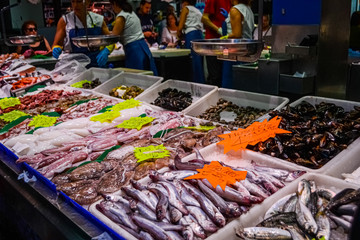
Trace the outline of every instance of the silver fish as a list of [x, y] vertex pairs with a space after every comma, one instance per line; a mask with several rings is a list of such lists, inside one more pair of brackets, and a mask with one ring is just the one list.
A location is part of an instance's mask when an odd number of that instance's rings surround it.
[[155, 239], [151, 236], [152, 235], [148, 233], [143, 231], [140, 231], [139, 238], [141, 240], [153, 240]]
[[292, 196], [286, 201], [281, 210], [281, 211], [285, 213], [288, 212], [295, 212], [296, 202], [297, 204], [298, 199], [297, 195], [294, 195]]
[[172, 183], [176, 186], [176, 188], [180, 195], [181, 201], [185, 203], [188, 206], [195, 206], [200, 207], [200, 203], [184, 188], [178, 180], [176, 180]]
[[236, 230], [236, 235], [244, 239], [271, 239], [273, 240], [277, 239], [286, 240], [290, 240], [292, 239], [291, 234], [287, 231], [279, 228], [275, 228], [255, 227], [250, 227], [246, 228], [240, 228]]
[[190, 212], [191, 215], [194, 216], [198, 223], [202, 226], [205, 231], [212, 233], [217, 231], [218, 229], [216, 226], [205, 213], [206, 212], [203, 212], [201, 208], [192, 206], [188, 206], [188, 208]]
[[173, 223], [177, 223], [183, 216], [182, 212], [175, 207], [171, 205], [169, 205], [170, 221]]
[[155, 188], [149, 188], [149, 191], [151, 191], [155, 193], [159, 200], [156, 206], [156, 216], [159, 221], [163, 220], [166, 216], [167, 211], [168, 207], [168, 200], [165, 194], [164, 194], [159, 190]]
[[183, 227], [184, 225], [184, 230], [182, 232], [183, 236], [185, 240], [193, 240], [194, 238], [194, 233], [191, 227], [190, 228], [190, 224], [183, 218], [182, 219], [181, 218], [179, 222]]
[[137, 215], [133, 215], [132, 218], [133, 220], [140, 228], [149, 233], [156, 239], [163, 240], [168, 240], [169, 238], [167, 235], [165, 230], [164, 230], [156, 224], [157, 223]]
[[317, 230], [318, 232], [318, 227], [315, 220], [312, 215], [310, 211], [303, 203], [300, 199], [298, 199], [295, 208], [296, 218], [300, 226], [306, 231], [312, 234], [316, 234]]
[[328, 218], [324, 212], [320, 210], [316, 215], [315, 218], [316, 222], [318, 226], [318, 231], [316, 235], [317, 238], [319, 239], [324, 238], [325, 240], [329, 240], [330, 238], [330, 233], [331, 231], [330, 226], [330, 222]]
[[168, 197], [169, 203], [175, 207], [179, 210], [184, 214], [187, 215], [189, 212], [183, 202], [179, 200], [180, 198], [179, 194], [177, 191], [176, 187], [170, 182], [160, 181], [162, 182], [158, 182], [165, 187], [168, 193]]
[[266, 191], [262, 188], [260, 187], [256, 184], [251, 183], [248, 179], [245, 179], [240, 182], [251, 194], [259, 197], [263, 199], [266, 199], [269, 195], [270, 197], [270, 193]]
[[307, 206], [310, 200], [311, 189], [311, 185], [309, 181], [305, 179], [302, 179], [299, 183], [297, 193], [301, 202], [306, 206]]
[[122, 187], [122, 190], [129, 196], [139, 201], [144, 203], [146, 205], [153, 211], [155, 212], [156, 208], [156, 203], [153, 203], [146, 194], [138, 190], [127, 186], [128, 187]]
[[195, 236], [196, 236], [203, 239], [207, 237], [206, 232], [205, 234], [204, 230], [199, 224], [193, 216], [189, 215], [185, 216], [183, 218], [191, 228]]
[[109, 211], [115, 215], [122, 221], [123, 225], [124, 225], [136, 231], [137, 227], [134, 223], [131, 218], [128, 214], [124, 209], [125, 208], [116, 207], [115, 208], [115, 205], [109, 207]]

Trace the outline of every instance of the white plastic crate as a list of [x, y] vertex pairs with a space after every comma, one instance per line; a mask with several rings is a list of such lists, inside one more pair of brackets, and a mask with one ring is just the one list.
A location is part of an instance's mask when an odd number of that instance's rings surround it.
[[99, 86], [93, 89], [95, 91], [104, 94], [109, 95], [110, 90], [114, 88], [119, 86], [124, 85], [129, 87], [134, 85], [144, 89], [144, 92], [138, 95], [135, 99], [136, 99], [141, 95], [152, 88], [152, 87], [156, 86], [160, 84], [163, 78], [161, 77], [152, 76], [136, 74], [132, 73], [122, 73], [105, 82]]
[[[198, 102], [200, 102], [209, 95], [214, 92], [217, 91], [217, 87], [215, 86], [197, 83], [175, 80], [167, 80], [159, 85], [155, 86], [142, 94], [140, 94], [142, 95], [137, 97], [137, 100], [143, 101], [149, 103], [153, 103], [155, 99], [159, 96], [158, 93], [165, 89], [170, 88], [174, 88], [180, 91], [186, 92], [190, 92], [192, 97], [193, 98], [192, 103], [188, 108], [197, 103]], [[158, 107], [154, 105], [155, 109], [159, 109], [164, 110], [163, 108]], [[187, 108], [182, 111], [183, 113]]]
[[335, 178], [324, 175], [318, 174], [309, 173], [309, 174], [304, 175], [266, 199], [264, 201], [261, 205], [256, 205], [250, 209], [247, 213], [241, 216], [236, 221], [230, 222], [226, 228], [220, 229], [215, 236], [215, 234], [209, 237], [207, 240], [223, 239], [230, 240], [239, 240], [235, 233], [237, 228], [240, 226], [244, 228], [249, 227], [254, 227], [264, 219], [265, 214], [272, 205], [279, 200], [287, 195], [294, 193], [297, 191], [298, 184], [301, 179], [314, 180], [317, 188], [326, 188], [331, 190], [336, 193], [346, 188], [352, 188], [356, 189], [359, 187], [357, 186]]
[[[229, 165], [234, 166], [247, 166], [251, 164], [251, 160], [253, 160], [258, 164], [262, 166], [272, 167], [291, 171], [298, 170], [303, 170], [304, 168], [300, 166], [295, 166], [291, 164], [285, 164], [277, 162], [270, 158], [265, 158], [261, 155], [252, 152], [247, 150], [238, 152], [232, 152], [229, 154], [223, 154], [223, 149], [215, 144], [212, 144], [200, 150], [200, 152], [204, 158], [208, 161], [221, 161]], [[89, 211], [96, 217], [102, 221], [108, 226], [125, 238], [131, 240], [137, 239], [120, 227], [96, 209], [96, 205], [101, 201], [97, 201], [99, 202], [94, 203], [89, 207]], [[235, 233], [233, 229], [234, 224], [237, 225], [239, 218], [227, 223], [224, 227], [219, 229], [218, 231], [207, 238], [208, 239], [228, 239], [223, 237], [226, 235], [231, 239], [235, 237]], [[252, 208], [256, 207], [262, 209], [265, 202], [269, 202], [267, 199], [272, 198], [272, 196], [278, 194], [276, 193], [266, 199], [260, 204], [255, 204]], [[195, 153], [184, 157], [181, 161], [188, 161], [196, 158]], [[151, 180], [148, 176], [143, 179], [139, 180], [141, 183], [146, 184]], [[230, 237], [229, 232], [234, 233], [234, 237]], [[159, 171], [164, 171], [168, 170], [168, 168], [164, 168]], [[285, 188], [293, 183], [286, 183]], [[225, 160], [225, 158], [229, 158], [231, 160]]]
[[122, 71], [113, 69], [93, 68], [91, 68], [82, 73], [72, 80], [68, 82], [67, 83], [66, 85], [70, 86], [75, 83], [84, 80], [92, 81], [95, 80], [97, 78], [99, 78], [100, 82], [103, 83], [118, 75], [122, 73]]
[[192, 116], [197, 116], [203, 113], [212, 106], [216, 106], [217, 102], [221, 98], [232, 102], [240, 107], [248, 107], [248, 106], [261, 109], [269, 110], [273, 109], [278, 110], [282, 108], [289, 102], [288, 98], [263, 94], [244, 91], [229, 89], [221, 88], [216, 91], [203, 98], [203, 100], [191, 106], [184, 111], [185, 114]]

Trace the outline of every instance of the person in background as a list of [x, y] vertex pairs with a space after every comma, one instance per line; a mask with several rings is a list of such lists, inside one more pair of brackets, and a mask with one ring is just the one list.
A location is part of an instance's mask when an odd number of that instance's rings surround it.
[[[231, 5], [230, 0], [206, 0], [205, 5], [204, 12], [202, 17], [202, 21], [204, 25], [205, 29], [205, 39], [211, 39], [218, 38], [226, 34], [225, 32], [223, 35], [223, 30], [222, 25], [226, 18], [220, 13], [223, 11], [229, 12]], [[206, 60], [208, 73], [208, 77], [206, 80], [207, 84], [215, 85], [221, 88], [222, 70], [222, 61], [218, 60], [216, 56], [206, 56]]]
[[176, 47], [178, 39], [177, 36], [177, 29], [178, 24], [176, 16], [173, 12], [170, 12], [166, 17], [167, 26], [164, 28], [163, 29], [162, 33], [161, 44], [166, 44], [168, 48], [169, 47]]
[[202, 14], [198, 9], [194, 7], [196, 0], [182, 0], [182, 8], [180, 16], [179, 24], [178, 29], [178, 36], [180, 39], [183, 31], [185, 34], [185, 47], [191, 50], [192, 63], [193, 71], [193, 81], [199, 83], [205, 83], [204, 73], [203, 68], [203, 61], [202, 56], [196, 54], [191, 48], [191, 41], [197, 39], [203, 39], [202, 31], [203, 27], [201, 21]]
[[[49, 43], [45, 37], [44, 37], [43, 41], [34, 43], [34, 44], [27, 46], [18, 46], [16, 51], [18, 54], [22, 54], [26, 51], [30, 49], [34, 51], [46, 51], [49, 53], [51, 52], [51, 48]], [[31, 20], [23, 23], [22, 28], [22, 33], [25, 35], [38, 35], [37, 30], [37, 25], [35, 21], [31, 21]]]
[[85, 0], [85, 7], [82, 0], [71, 0], [71, 3], [73, 11], [63, 16], [60, 19], [57, 25], [57, 29], [52, 48], [54, 57], [58, 59], [63, 50], [67, 52], [76, 53], [83, 53], [87, 55], [91, 59], [91, 63], [86, 67], [105, 67], [108, 59], [108, 56], [113, 49], [114, 45], [107, 46], [101, 50], [95, 51], [91, 51], [87, 48], [80, 48], [75, 46], [72, 41], [72, 38], [86, 35], [86, 30], [84, 26], [87, 25], [87, 35], [106, 35], [110, 34], [105, 22], [104, 17], [98, 14], [88, 11], [87, 13], [86, 8], [90, 4], [90, 0]]
[[[270, 15], [268, 14], [264, 14], [262, 18], [262, 36], [265, 37], [271, 37], [272, 35], [272, 28], [270, 24]], [[258, 38], [258, 29], [257, 27], [254, 31], [253, 35], [253, 39], [257, 40]]]
[[154, 25], [152, 17], [150, 13], [151, 9], [151, 0], [141, 0], [139, 9], [137, 13], [137, 15], [139, 18], [141, 23], [141, 27], [144, 34], [146, 40], [150, 47], [157, 44], [156, 40], [157, 38], [157, 34], [154, 30]]
[[144, 70], [149, 70], [153, 71], [154, 75], [158, 75], [155, 63], [149, 48], [144, 38], [144, 35], [141, 28], [140, 20], [132, 9], [132, 6], [125, 0], [110, 0], [114, 11], [117, 15], [115, 21], [114, 27], [113, 28], [112, 35], [121, 35], [120, 42], [124, 46], [125, 56], [125, 67], [130, 68]]
[[360, 11], [355, 11], [357, 12], [353, 12], [350, 22], [350, 33], [349, 44], [349, 48], [353, 50], [354, 51], [360, 51]]
[[178, 20], [177, 16], [175, 12], [175, 8], [172, 5], [168, 4], [164, 10], [162, 16], [163, 16], [162, 20], [158, 22], [157, 26], [158, 32], [161, 33], [161, 34], [159, 34], [158, 39], [159, 43], [161, 43], [162, 35], [161, 35], [163, 33], [163, 29], [167, 27], [167, 16], [171, 13], [173, 13], [174, 14], [176, 18], [176, 22], [178, 22]]
[[[231, 0], [232, 7], [228, 16], [225, 21], [227, 25], [227, 30], [228, 34], [223, 38], [240, 38], [251, 39], [253, 38], [254, 20], [254, 15], [251, 9], [251, 4], [252, 0]], [[224, 61], [223, 64], [222, 83], [222, 87], [227, 88], [233, 88], [233, 81], [232, 66], [237, 63], [228, 61]]]

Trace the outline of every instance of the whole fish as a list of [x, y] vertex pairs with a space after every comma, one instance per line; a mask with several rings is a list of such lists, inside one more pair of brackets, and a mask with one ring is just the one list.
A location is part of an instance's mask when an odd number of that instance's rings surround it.
[[330, 222], [328, 218], [323, 210], [318, 210], [320, 211], [316, 214], [315, 219], [318, 226], [318, 231], [316, 235], [317, 239], [321, 239], [324, 238], [325, 240], [329, 240], [330, 238], [331, 229], [330, 228]]
[[182, 240], [184, 239], [178, 232], [174, 231], [167, 231], [167, 236], [168, 234], [169, 239], [174, 240]]
[[166, 195], [164, 194], [159, 190], [155, 188], [149, 188], [149, 192], [150, 191], [156, 194], [157, 198], [158, 198], [158, 202], [156, 206], [156, 210], [155, 212], [157, 220], [161, 221], [162, 220], [166, 217], [166, 213], [168, 208], [168, 200]]
[[145, 231], [151, 234], [155, 239], [162, 240], [168, 240], [169, 238], [165, 230], [164, 230], [156, 224], [157, 223], [146, 219], [142, 217], [137, 215], [133, 215], [132, 218], [135, 224]]
[[127, 195], [139, 201], [144, 203], [147, 206], [153, 211], [155, 212], [156, 210], [156, 203], [152, 202], [146, 195], [146, 194], [141, 191], [138, 190], [127, 186], [121, 188]]
[[189, 215], [182, 217], [186, 222], [186, 224], [190, 226], [195, 236], [196, 236], [202, 239], [205, 239], [207, 236], [204, 230], [199, 224], [193, 216]]
[[289, 225], [295, 225], [297, 224], [296, 215], [294, 212], [288, 212], [286, 213], [279, 213], [275, 214], [270, 217], [266, 219], [265, 219], [256, 226], [259, 227], [266, 227], [270, 228], [277, 227], [282, 224]]
[[280, 169], [266, 167], [264, 166], [257, 165], [255, 161], [252, 160], [251, 163], [255, 170], [259, 172], [263, 172], [268, 174], [278, 179], [282, 179], [283, 180], [287, 178], [289, 174], [289, 171]]
[[315, 220], [310, 211], [303, 203], [302, 201], [298, 199], [295, 208], [296, 218], [300, 226], [307, 232], [312, 234], [316, 234], [318, 230], [318, 227]]
[[278, 239], [285, 240], [289, 239], [290, 240], [292, 239], [291, 234], [287, 231], [279, 228], [275, 228], [255, 227], [249, 227], [247, 228], [240, 228], [236, 230], [236, 235], [244, 239], [271, 239], [273, 240]]
[[207, 198], [211, 200], [214, 205], [219, 209], [221, 213], [228, 217], [230, 217], [230, 209], [227, 204], [227, 202], [212, 190], [205, 185], [205, 184], [200, 181], [202, 180], [197, 180], [197, 182], [198, 186], [203, 193], [204, 193]]
[[140, 231], [140, 233], [138, 239], [141, 240], [153, 240], [155, 239], [151, 236], [152, 235], [148, 233], [143, 231]]
[[190, 194], [186, 188], [184, 188], [178, 180], [176, 180], [172, 182], [175, 186], [180, 195], [181, 201], [187, 205], [188, 206], [195, 206], [200, 207], [200, 203]]
[[109, 209], [109, 211], [115, 215], [120, 219], [123, 224], [124, 225], [136, 231], [137, 231], [138, 227], [136, 226], [132, 220], [132, 219], [126, 210], [122, 207], [121, 208], [121, 203], [117, 203], [119, 204], [116, 206], [112, 204], [112, 207], [110, 204]]
[[137, 210], [141, 216], [145, 218], [153, 221], [157, 221], [157, 217], [155, 213], [143, 203], [132, 199], [131, 201], [130, 199], [130, 206], [133, 211], [135, 211]]
[[181, 181], [182, 185], [188, 190], [190, 194], [194, 196], [196, 200], [200, 203], [202, 209], [211, 219], [217, 226], [221, 227], [225, 226], [226, 222], [225, 218], [212, 202], [199, 190], [193, 186], [188, 182], [184, 181]]
[[160, 173], [156, 171], [150, 171], [149, 176], [153, 181], [166, 181], [181, 180], [192, 175], [197, 174], [197, 171], [187, 170], [179, 170], [175, 171], [169, 171], [162, 173]]
[[171, 205], [169, 205], [170, 221], [172, 223], [177, 223], [183, 216], [182, 212], [175, 207]]
[[179, 222], [183, 227], [184, 225], [184, 230], [183, 228], [182, 234], [185, 240], [193, 240], [194, 238], [194, 233], [190, 225], [190, 223], [188, 223], [183, 217], [182, 220], [181, 218]]
[[240, 183], [253, 195], [259, 197], [263, 199], [265, 199], [271, 195], [269, 192], [264, 189], [260, 187], [256, 184], [252, 183], [247, 179], [240, 181]]
[[341, 205], [352, 203], [358, 204], [360, 201], [360, 189], [354, 190], [351, 191], [350, 189], [348, 190], [345, 189], [339, 193], [332, 199], [331, 200], [327, 207], [327, 209], [328, 209], [332, 210], [335, 209]]
[[183, 202], [179, 200], [180, 198], [179, 194], [176, 189], [176, 188], [171, 182], [161, 181], [162, 182], [158, 182], [165, 187], [168, 193], [168, 200], [171, 205], [175, 207], [179, 210], [184, 214], [187, 215], [189, 212]]
[[182, 162], [181, 157], [180, 159], [179, 155], [176, 155], [174, 159], [174, 164], [176, 169], [179, 170], [187, 170], [196, 171], [196, 169], [202, 169], [204, 166], [205, 162], [201, 160], [198, 159], [189, 161], [190, 162]]
[[176, 224], [176, 225], [171, 223], [165, 222], [157, 222], [158, 227], [159, 226], [166, 231], [182, 231], [184, 230], [184, 226], [180, 224]]
[[206, 231], [212, 233], [216, 232], [218, 229], [216, 226], [205, 213], [206, 212], [203, 212], [201, 208], [192, 206], [188, 206], [190, 213], [197, 221], [203, 228]]
[[303, 179], [299, 182], [298, 187], [297, 193], [301, 202], [306, 206], [307, 206], [310, 200], [311, 190], [311, 185], [309, 181], [305, 179]]

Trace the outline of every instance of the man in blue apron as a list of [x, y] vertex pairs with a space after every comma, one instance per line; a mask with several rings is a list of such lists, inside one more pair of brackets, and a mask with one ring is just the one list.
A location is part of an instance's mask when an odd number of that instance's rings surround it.
[[86, 0], [85, 7], [82, 0], [71, 0], [72, 7], [73, 11], [65, 15], [59, 20], [55, 37], [52, 49], [53, 51], [53, 57], [58, 58], [64, 49], [65, 52], [78, 53], [84, 53], [91, 59], [91, 63], [86, 67], [103, 67], [107, 64], [108, 56], [113, 49], [113, 45], [104, 48], [91, 51], [87, 48], [80, 48], [75, 46], [72, 42], [73, 37], [85, 36], [86, 34], [85, 23], [87, 27], [87, 36], [98, 35], [106, 35], [110, 34], [105, 22], [104, 17], [98, 14], [91, 12], [86, 13], [86, 7], [89, 3], [89, 0]]

